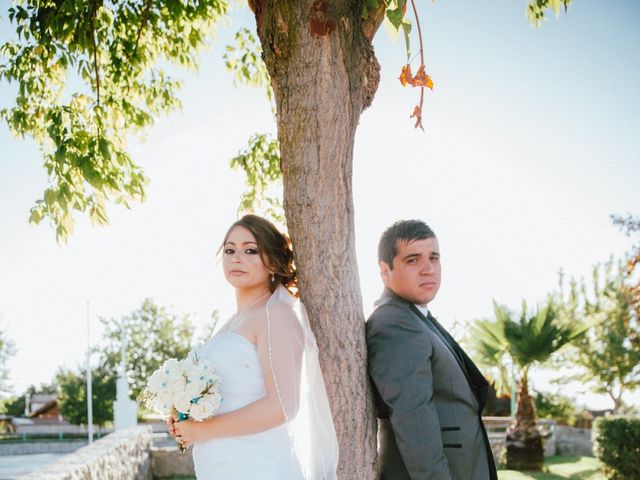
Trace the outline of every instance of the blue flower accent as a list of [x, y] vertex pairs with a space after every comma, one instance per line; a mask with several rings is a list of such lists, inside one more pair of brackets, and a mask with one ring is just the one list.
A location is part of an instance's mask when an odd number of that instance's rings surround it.
[[180, 421], [187, 420], [189, 417], [189, 415], [181, 412], [178, 412], [178, 421]]

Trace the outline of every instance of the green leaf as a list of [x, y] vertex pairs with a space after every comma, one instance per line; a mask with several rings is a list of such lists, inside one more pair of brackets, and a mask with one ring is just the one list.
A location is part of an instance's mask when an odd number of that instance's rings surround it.
[[110, 161], [111, 159], [111, 154], [109, 142], [105, 139], [101, 137], [98, 143], [100, 152], [102, 156], [106, 161]]
[[386, 13], [387, 17], [392, 25], [398, 30], [399, 30], [402, 24], [403, 16], [401, 7], [398, 7], [394, 9], [387, 9]]
[[406, 48], [407, 58], [407, 64], [409, 64], [411, 56], [410, 33], [412, 29], [412, 25], [410, 20], [404, 19], [401, 24], [404, 35]]

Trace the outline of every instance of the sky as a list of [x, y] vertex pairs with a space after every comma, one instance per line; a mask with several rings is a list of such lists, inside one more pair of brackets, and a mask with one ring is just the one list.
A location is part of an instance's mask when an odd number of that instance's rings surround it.
[[[496, 0], [489, 2], [443, 0], [418, 3], [423, 32], [427, 70], [436, 84], [426, 95], [423, 118], [426, 131], [415, 130], [409, 115], [420, 93], [400, 85], [398, 77], [405, 58], [404, 43], [381, 28], [373, 44], [381, 66], [381, 82], [372, 106], [362, 114], [355, 142], [353, 179], [357, 259], [366, 315], [382, 290], [375, 255], [380, 232], [397, 219], [422, 218], [437, 232], [442, 255], [443, 285], [430, 309], [444, 325], [463, 335], [462, 322], [491, 316], [493, 299], [516, 310], [524, 298], [533, 306], [556, 288], [559, 270], [574, 278], [589, 278], [593, 264], [625, 255], [632, 243], [610, 222], [609, 214], [640, 213], [640, 89], [640, 61], [636, 51], [640, 41], [640, 4], [632, 0], [607, 1], [577, 0], [558, 19], [551, 15], [539, 29], [527, 24], [524, 1]], [[5, 123], [0, 125], [0, 327], [18, 350], [8, 363], [14, 393], [20, 393], [30, 384], [50, 381], [59, 367], [75, 368], [84, 361], [88, 338], [92, 346], [102, 344], [100, 317], [118, 318], [139, 307], [147, 296], [177, 313], [189, 314], [203, 330], [216, 309], [224, 319], [235, 311], [234, 293], [224, 280], [215, 251], [235, 216], [244, 181], [242, 173], [229, 170], [228, 162], [255, 132], [275, 132], [275, 123], [263, 92], [235, 86], [220, 58], [237, 28], [254, 25], [248, 9], [236, 9], [227, 21], [217, 27], [217, 37], [201, 56], [199, 72], [175, 71], [184, 82], [182, 110], [160, 118], [144, 135], [130, 138], [129, 150], [151, 180], [145, 202], [127, 210], [119, 206], [109, 207], [110, 226], [96, 228], [80, 216], [68, 245], [57, 245], [52, 227], [28, 224], [29, 210], [48, 185], [36, 143], [12, 137]], [[610, 408], [608, 399], [572, 389], [579, 402], [592, 408]], [[10, 106], [15, 87], [0, 82], [0, 106]], [[542, 373], [533, 379], [535, 387], [555, 391]], [[10, 35], [5, 14], [0, 21], [0, 41]], [[640, 404], [637, 393], [626, 400]]]

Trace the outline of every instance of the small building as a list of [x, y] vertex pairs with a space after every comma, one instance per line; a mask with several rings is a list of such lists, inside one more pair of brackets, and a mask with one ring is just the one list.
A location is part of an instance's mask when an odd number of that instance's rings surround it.
[[43, 422], [48, 424], [55, 423], [66, 423], [60, 413], [58, 403], [58, 399], [56, 394], [44, 393], [40, 393], [26, 398], [25, 405], [25, 416], [37, 423]]

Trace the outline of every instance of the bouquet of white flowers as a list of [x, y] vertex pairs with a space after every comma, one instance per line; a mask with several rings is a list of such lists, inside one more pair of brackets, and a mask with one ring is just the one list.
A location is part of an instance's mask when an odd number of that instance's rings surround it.
[[169, 359], [151, 375], [148, 381], [145, 396], [146, 403], [153, 409], [166, 416], [173, 415], [177, 417], [179, 421], [187, 419], [201, 421], [213, 416], [218, 409], [222, 400], [219, 387], [220, 379], [215, 373], [214, 367], [209, 361], [195, 357], [183, 360]]

